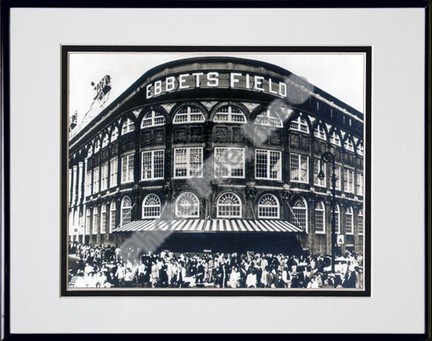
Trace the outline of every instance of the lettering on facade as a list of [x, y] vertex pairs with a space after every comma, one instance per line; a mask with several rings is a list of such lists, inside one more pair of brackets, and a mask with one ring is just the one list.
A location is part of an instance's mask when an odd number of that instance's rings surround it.
[[247, 73], [232, 72], [228, 73], [210, 72], [197, 72], [195, 73], [186, 73], [175, 76], [171, 76], [149, 83], [146, 87], [146, 99], [157, 97], [161, 95], [184, 90], [220, 88], [225, 89], [235, 89], [266, 93], [277, 97], [284, 98], [288, 97], [287, 88], [287, 84], [283, 81], [279, 80], [275, 80], [271, 78], [258, 75], [254, 75]]

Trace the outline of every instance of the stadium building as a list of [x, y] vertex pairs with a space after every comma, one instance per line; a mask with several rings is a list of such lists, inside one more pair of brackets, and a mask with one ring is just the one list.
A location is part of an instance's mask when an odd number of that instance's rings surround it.
[[[69, 239], [94, 243], [120, 245], [130, 240], [144, 240], [148, 234], [158, 248], [176, 251], [200, 252], [205, 250], [236, 252], [252, 251], [329, 254], [331, 250], [332, 220], [332, 164], [321, 162], [322, 153], [331, 152], [335, 157], [336, 192], [335, 223], [338, 236], [338, 251], [354, 250], [363, 254], [364, 232], [364, 173], [363, 150], [364, 122], [363, 114], [303, 79], [280, 67], [259, 61], [227, 57], [203, 57], [178, 60], [161, 65], [146, 72], [120, 96], [98, 112], [88, 125], [73, 127], [69, 137]], [[96, 87], [95, 101], [101, 100], [110, 90], [110, 77], [106, 76]], [[325, 177], [317, 177], [322, 169]]]

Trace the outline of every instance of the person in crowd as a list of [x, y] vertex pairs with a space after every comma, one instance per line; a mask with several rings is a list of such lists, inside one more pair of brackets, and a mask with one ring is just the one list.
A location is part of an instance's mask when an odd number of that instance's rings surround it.
[[356, 288], [356, 284], [357, 280], [356, 277], [356, 272], [354, 271], [352, 271], [351, 267], [348, 267], [347, 271], [344, 277], [344, 279], [342, 285], [343, 288]]
[[257, 288], [257, 275], [255, 270], [253, 267], [249, 267], [249, 269], [247, 273], [246, 282], [246, 287], [249, 288]]
[[229, 281], [229, 286], [232, 288], [238, 288], [240, 285], [240, 281], [241, 275], [238, 269], [237, 265], [236, 265], [232, 267], [232, 270], [230, 274]]
[[126, 270], [124, 265], [120, 262], [118, 262], [117, 265], [117, 269], [115, 273], [115, 276], [117, 279], [118, 286], [123, 287], [125, 284], [125, 280]]

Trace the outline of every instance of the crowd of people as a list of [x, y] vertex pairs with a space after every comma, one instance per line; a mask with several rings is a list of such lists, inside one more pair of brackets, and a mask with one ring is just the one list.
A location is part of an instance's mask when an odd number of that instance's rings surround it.
[[363, 259], [360, 254], [347, 252], [344, 257], [342, 262], [333, 273], [329, 264], [330, 257], [321, 255], [292, 255], [248, 252], [244, 253], [174, 253], [167, 250], [157, 253], [142, 252], [129, 248], [125, 249], [108, 245], [98, 245], [75, 242], [69, 242], [69, 286], [77, 288], [108, 288], [112, 287], [135, 288], [188, 288], [192, 287], [227, 288], [363, 288]]

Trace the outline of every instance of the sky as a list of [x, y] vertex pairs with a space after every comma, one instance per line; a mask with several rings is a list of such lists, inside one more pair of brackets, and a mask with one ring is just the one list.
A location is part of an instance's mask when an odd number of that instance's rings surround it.
[[358, 53], [269, 53], [174, 53], [136, 52], [131, 53], [119, 52], [104, 52], [98, 53], [74, 52], [69, 54], [69, 113], [78, 112], [78, 123], [82, 120], [93, 101], [94, 93], [92, 82], [97, 83], [108, 73], [111, 77], [111, 83], [112, 89], [106, 105], [113, 101], [141, 76], [150, 69], [166, 62], [186, 58], [214, 55], [238, 57], [262, 61], [277, 65], [297, 75], [305, 78], [312, 84], [327, 92], [363, 113], [365, 105], [365, 59], [364, 54]]

